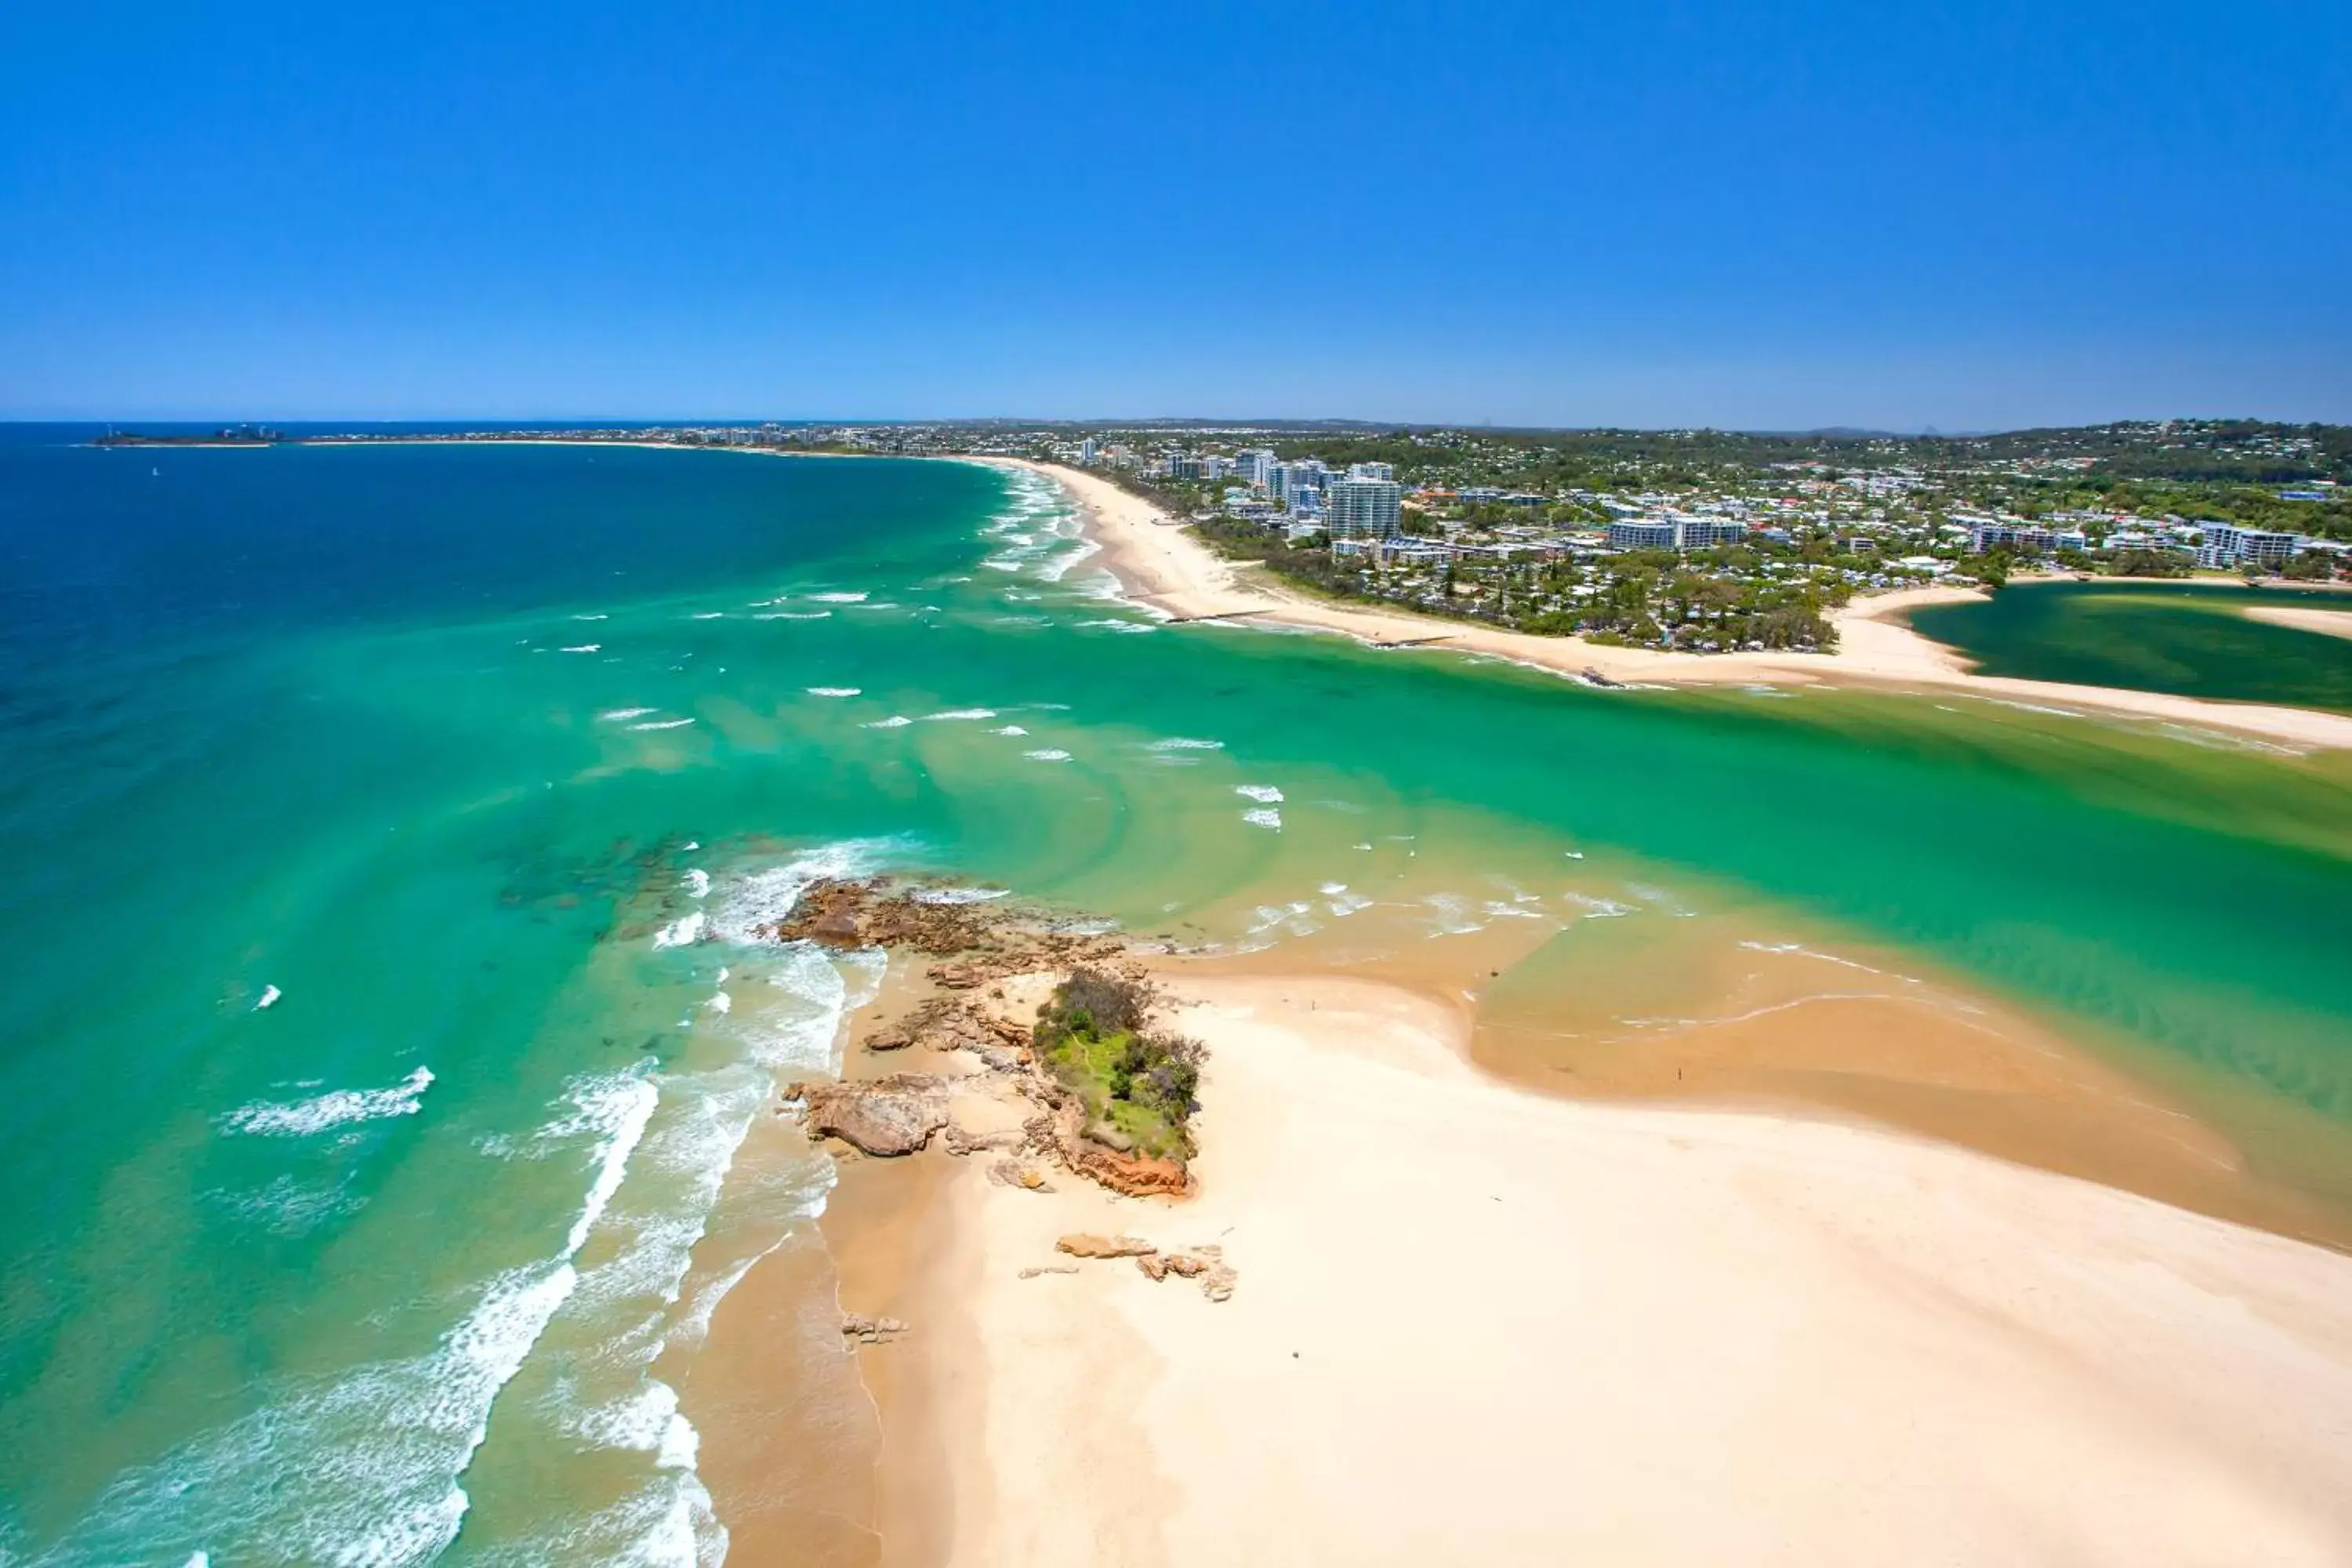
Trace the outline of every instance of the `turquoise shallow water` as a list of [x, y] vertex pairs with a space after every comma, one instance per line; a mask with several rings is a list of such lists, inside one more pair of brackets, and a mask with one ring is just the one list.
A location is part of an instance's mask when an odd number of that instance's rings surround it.
[[2352, 711], [2352, 639], [2254, 622], [2242, 613], [2249, 606], [2265, 605], [2352, 612], [2352, 602], [2334, 591], [2209, 584], [2064, 583], [2020, 584], [1980, 602], [1918, 609], [1909, 617], [1915, 628], [1969, 655], [1988, 674]]
[[0, 1035], [0, 1175], [13, 1198], [0, 1253], [0, 1554], [27, 1563], [716, 1561], [725, 1542], [661, 1359], [690, 1352], [724, 1289], [823, 1201], [822, 1164], [737, 1157], [779, 1078], [831, 1067], [837, 1019], [877, 982], [874, 966], [762, 942], [751, 929], [824, 870], [914, 868], [1234, 948], [1328, 927], [1378, 902], [1432, 938], [1537, 910], [1566, 923], [1596, 908], [1661, 921], [1724, 896], [1922, 956], [2105, 1040], [2332, 1121], [2352, 1121], [2352, 1010], [2337, 974], [2351, 932], [2352, 798], [2340, 763], [1981, 705], [1816, 695], [1594, 693], [1525, 671], [1244, 629], [1165, 629], [1109, 595], [1051, 488], [971, 466], [556, 447], [100, 452], [22, 430], [0, 447], [0, 644], [12, 763], [0, 777], [0, 842], [16, 871]]

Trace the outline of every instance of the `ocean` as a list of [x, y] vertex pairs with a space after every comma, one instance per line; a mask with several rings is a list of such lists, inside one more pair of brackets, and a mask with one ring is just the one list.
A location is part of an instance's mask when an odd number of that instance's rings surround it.
[[760, 932], [818, 875], [914, 871], [1232, 956], [1368, 932], [1345, 956], [1375, 973], [1405, 952], [1526, 925], [1554, 965], [1587, 934], [1659, 953], [1690, 940], [1888, 952], [2021, 1010], [2211, 1117], [2268, 1176], [2352, 1213], [2352, 1005], [2339, 973], [2352, 934], [2352, 767], [2204, 731], [1983, 703], [1818, 690], [1597, 691], [1505, 665], [1247, 627], [1171, 627], [1118, 596], [1052, 484], [971, 464], [526, 445], [96, 450], [72, 428], [0, 428], [0, 846], [16, 869], [0, 1042], [0, 1563], [717, 1563], [728, 1540], [677, 1384], [724, 1295], [823, 1208], [832, 1167], [768, 1133], [779, 1084], [836, 1068], [844, 1019], [881, 984], [881, 961], [777, 944]]

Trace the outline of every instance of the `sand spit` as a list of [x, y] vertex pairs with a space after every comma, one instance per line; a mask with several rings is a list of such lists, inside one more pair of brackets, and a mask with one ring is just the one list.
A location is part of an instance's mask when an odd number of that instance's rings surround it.
[[1107, 565], [1136, 598], [1176, 618], [1257, 619], [1333, 631], [1377, 645], [1410, 645], [1490, 655], [1571, 676], [1673, 684], [1857, 682], [1897, 688], [1958, 689], [1991, 699], [2084, 706], [2178, 723], [2210, 725], [2307, 748], [2352, 747], [2352, 716], [2268, 705], [2219, 702], [2169, 694], [1979, 675], [1954, 650], [1917, 634], [1899, 618], [1908, 609], [1974, 598], [1976, 590], [1945, 586], [1906, 590], [1859, 599], [1833, 614], [1842, 645], [1833, 656], [1749, 651], [1708, 656], [1620, 647], [1504, 631], [1397, 610], [1361, 608], [1310, 598], [1257, 571], [1225, 561], [1151, 503], [1096, 475], [1055, 465], [994, 458], [984, 461], [1045, 475], [1062, 484], [1079, 504]]
[[[956, 1563], [1054, 1563], [2042, 1562], [2339, 1563], [2352, 1559], [2352, 1258], [2085, 1184], [1888, 1133], [1754, 1114], [1633, 1109], [1551, 1099], [1497, 1085], [1465, 1064], [1447, 1009], [1370, 982], [1256, 978], [1181, 984], [1183, 1027], [1211, 1043], [1197, 1196], [1181, 1204], [1118, 1197], [1081, 1183], [1036, 1193], [992, 1184], [971, 1161], [949, 1175], [971, 1257], [929, 1297], [858, 1307], [936, 1324], [978, 1358], [955, 1372], [931, 1479]], [[1220, 1303], [1116, 1256], [1142, 1247], [1235, 1268], [1239, 1284]]]
[[887, 937], [908, 957], [895, 999], [850, 1055], [861, 1091], [919, 1103], [910, 1131], [876, 1129], [874, 1157], [831, 1127], [844, 1177], [824, 1226], [839, 1272], [835, 1338], [872, 1398], [880, 1433], [871, 1488], [848, 1488], [836, 1562], [1049, 1565], [1339, 1562], [2339, 1563], [2352, 1559], [2352, 1257], [1934, 1142], [1764, 1111], [1675, 1109], [1557, 1099], [1501, 1083], [1470, 1064], [1465, 1008], [1360, 977], [1203, 973], [1166, 954], [1150, 964], [1172, 1026], [1208, 1044], [1195, 1156], [1181, 1197], [1103, 1187], [1040, 1127], [1014, 1032], [1058, 976], [1019, 969], [1051, 937], [1013, 911], [946, 915], [879, 884], [839, 884], [803, 902], [789, 928], [848, 944]]
[[2247, 606], [2242, 613], [2248, 618], [2271, 625], [2333, 637], [2352, 638], [2352, 609], [2325, 609], [2272, 605]]

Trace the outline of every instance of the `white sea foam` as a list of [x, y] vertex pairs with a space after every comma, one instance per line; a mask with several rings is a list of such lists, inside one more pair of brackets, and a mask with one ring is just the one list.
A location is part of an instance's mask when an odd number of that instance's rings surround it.
[[787, 916], [805, 889], [816, 880], [847, 879], [871, 875], [889, 862], [913, 859], [919, 847], [914, 839], [901, 836], [841, 841], [807, 851], [782, 865], [735, 878], [716, 890], [710, 931], [718, 940], [737, 946], [771, 946], [758, 932]]
[[866, 722], [860, 727], [881, 729], [893, 729], [910, 725], [914, 721], [903, 715], [895, 715], [883, 719]]
[[639, 718], [656, 710], [646, 707], [629, 707], [605, 710], [596, 714], [600, 722], [619, 722]]
[[219, 1201], [238, 1217], [282, 1237], [298, 1237], [307, 1235], [321, 1225], [357, 1212], [368, 1200], [352, 1194], [340, 1184], [320, 1185], [305, 1183], [289, 1174], [279, 1174], [257, 1191], [239, 1194], [219, 1194]]
[[1055, 554], [1039, 567], [1036, 575], [1045, 582], [1059, 583], [1073, 569], [1099, 552], [1100, 544], [1087, 539], [1073, 548]]
[[[58, 1548], [62, 1561], [141, 1561], [159, 1538], [268, 1541], [256, 1558], [341, 1564], [425, 1564], [444, 1552], [456, 1538], [469, 1501], [459, 1480], [486, 1436], [490, 1408], [578, 1283], [572, 1259], [614, 1193], [654, 1106], [654, 1087], [634, 1074], [575, 1081], [569, 1113], [539, 1134], [543, 1140], [593, 1135], [591, 1187], [560, 1255], [549, 1262], [508, 1269], [482, 1283], [472, 1306], [428, 1352], [408, 1360], [366, 1363], [331, 1378], [284, 1377], [265, 1386], [260, 1409], [183, 1444], [156, 1463], [120, 1474]], [[289, 1455], [299, 1456], [305, 1485], [288, 1489], [282, 1480]]]
[[997, 900], [1007, 896], [1010, 889], [962, 887], [917, 889], [910, 896], [915, 902], [936, 905], [963, 905]]
[[1031, 760], [1045, 762], [1066, 762], [1071, 760], [1071, 753], [1065, 750], [1051, 748], [1044, 748], [1024, 752], [1024, 756]]
[[1000, 715], [996, 710], [985, 708], [967, 708], [936, 712], [921, 716], [927, 721], [974, 721], [996, 718]]
[[1628, 889], [1641, 900], [1677, 918], [1695, 918], [1696, 912], [1682, 904], [1665, 889], [1647, 884], [1627, 883]]
[[1023, 726], [1016, 724], [1008, 724], [992, 729], [990, 732], [997, 735], [1017, 737], [1029, 735], [1030, 731]]
[[656, 950], [690, 945], [703, 939], [709, 923], [707, 913], [698, 910], [679, 918], [657, 931], [653, 937], [652, 945]]
[[1221, 740], [1171, 737], [1150, 742], [1145, 749], [1157, 752], [1223, 750], [1225, 744]]
[[[833, 1070], [844, 1013], [877, 993], [884, 966], [879, 953], [833, 958], [809, 944], [775, 945], [753, 935], [817, 877], [857, 874], [914, 852], [910, 840], [885, 839], [831, 846], [710, 889], [710, 936], [761, 945], [758, 962], [776, 1000], [707, 1027], [744, 1033], [748, 1057], [706, 1073], [655, 1074], [648, 1064], [624, 1072], [584, 1075], [569, 1085], [559, 1113], [526, 1140], [485, 1152], [535, 1160], [587, 1158], [588, 1185], [555, 1257], [495, 1275], [452, 1303], [463, 1314], [423, 1356], [361, 1366], [330, 1379], [279, 1379], [257, 1391], [265, 1408], [118, 1479], [58, 1550], [70, 1561], [144, 1561], [158, 1539], [202, 1539], [215, 1551], [320, 1563], [427, 1563], [449, 1550], [469, 1506], [462, 1481], [499, 1394], [561, 1315], [567, 1337], [556, 1405], [516, 1413], [526, 1425], [544, 1411], [597, 1446], [638, 1451], [646, 1466], [636, 1489], [590, 1514], [569, 1513], [543, 1537], [480, 1547], [485, 1563], [579, 1561], [717, 1564], [727, 1541], [695, 1468], [699, 1437], [651, 1366], [673, 1338], [699, 1343], [719, 1299], [782, 1238], [756, 1233], [689, 1294], [685, 1284], [739, 1146], [772, 1094], [778, 1071]], [[791, 1177], [783, 1224], [821, 1209], [830, 1172]], [[305, 1486], [282, 1486], [287, 1454], [302, 1457]], [[593, 1268], [579, 1263], [593, 1235], [600, 1242]]]
[[1475, 917], [1470, 899], [1452, 893], [1441, 892], [1429, 895], [1423, 900], [1431, 911], [1433, 935], [1447, 936], [1472, 933], [1485, 929], [1487, 922]]
[[785, 620], [800, 621], [829, 618], [834, 613], [829, 610], [811, 612], [770, 611], [756, 615], [751, 618], [764, 621]]
[[[1834, 964], [1875, 975], [1885, 975], [1887, 972], [1858, 961], [1808, 947], [1799, 942], [1768, 942], [1744, 939], [1738, 945], [1743, 949], [1776, 955], [1795, 955]], [[1895, 973], [1892, 977], [1911, 984], [1920, 984], [1915, 977]]]
[[419, 1067], [395, 1086], [388, 1089], [337, 1090], [301, 1100], [287, 1102], [257, 1101], [228, 1113], [221, 1123], [226, 1131], [271, 1136], [306, 1136], [340, 1126], [418, 1113], [424, 1095], [436, 1079], [429, 1068]]
[[639, 722], [630, 725], [631, 730], [647, 731], [670, 730], [693, 725], [697, 721], [690, 717], [665, 721]]
[[1262, 784], [1244, 784], [1235, 786], [1234, 794], [1265, 804], [1280, 804], [1285, 798], [1284, 794], [1278, 787]]
[[698, 868], [687, 869], [680, 879], [691, 897], [699, 900], [706, 898], [710, 889], [710, 879], [708, 871]]
[[1309, 936], [1322, 928], [1312, 917], [1313, 905], [1307, 901], [1297, 901], [1286, 904], [1258, 906], [1253, 910], [1254, 921], [1244, 932], [1246, 937], [1263, 936], [1278, 931], [1296, 936]]
[[814, 602], [839, 604], [855, 604], [866, 602], [870, 595], [865, 591], [836, 591], [809, 594], [807, 597]]
[[265, 1010], [272, 1006], [281, 999], [282, 992], [275, 984], [266, 984], [263, 990], [253, 1005], [255, 1011]]
[[705, 620], [719, 618], [724, 618], [725, 612], [712, 611], [710, 612], [696, 612], [689, 617], [698, 620]]
[[744, 1258], [705, 1283], [696, 1293], [687, 1310], [678, 1316], [667, 1337], [670, 1345], [689, 1349], [697, 1348], [707, 1340], [710, 1321], [718, 1306], [750, 1270], [782, 1245], [782, 1237], [769, 1246]]
[[810, 695], [824, 698], [852, 698], [862, 694], [862, 689], [852, 687], [819, 687], [805, 688], [806, 692]]
[[1278, 810], [1269, 807], [1257, 807], [1244, 812], [1242, 817], [1244, 822], [1254, 826], [1280, 830], [1283, 825], [1282, 816]]
[[593, 643], [589, 644], [562, 647], [558, 651], [565, 653], [577, 654], [595, 653], [601, 651], [601, 644]]
[[1159, 626], [1151, 622], [1116, 618], [1097, 618], [1075, 622], [1077, 627], [1107, 629], [1123, 633], [1153, 633], [1160, 629]]
[[723, 1015], [730, 1013], [732, 1009], [732, 997], [726, 992], [720, 991], [714, 994], [704, 1005], [710, 1011]]
[[608, 619], [609, 616], [604, 613], [584, 613], [574, 615], [572, 618], [581, 621], [603, 621]]

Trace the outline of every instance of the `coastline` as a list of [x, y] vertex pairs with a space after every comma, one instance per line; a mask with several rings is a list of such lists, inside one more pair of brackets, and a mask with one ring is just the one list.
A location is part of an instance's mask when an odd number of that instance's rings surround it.
[[1472, 626], [1408, 611], [1362, 608], [1313, 599], [1223, 559], [1150, 503], [1092, 474], [1025, 458], [968, 458], [1038, 474], [1060, 483], [1078, 504], [1088, 535], [1101, 546], [1103, 562], [1135, 599], [1175, 619], [1247, 619], [1337, 632], [1375, 646], [1410, 646], [1490, 656], [1572, 678], [1592, 673], [1611, 682], [1680, 684], [1848, 682], [1893, 689], [1942, 689], [2005, 701], [2074, 704], [2133, 717], [2222, 729], [2308, 749], [2352, 748], [2352, 716], [2263, 704], [2221, 702], [2170, 694], [1978, 674], [1958, 653], [1916, 632], [1897, 617], [1909, 609], [1976, 598], [1975, 590], [1930, 586], [1860, 598], [1831, 614], [1840, 634], [1840, 650], [1828, 656], [1743, 651], [1709, 655], [1613, 647]]
[[[1951, 1561], [2339, 1563], [2352, 1547], [2352, 1258], [1904, 1134], [1762, 1113], [1593, 1104], [1514, 1089], [1469, 1066], [1458, 1013], [1371, 980], [1262, 975], [1177, 979], [1178, 1026], [1209, 1042], [1199, 1195], [1181, 1204], [1119, 1197], [1072, 1180], [1044, 1194], [987, 1184], [973, 1161], [950, 1168], [939, 1198], [971, 1252], [903, 1297], [911, 1321], [959, 1347], [930, 1363], [940, 1448], [884, 1462], [948, 1514], [945, 1560], [1034, 1563], [1490, 1560], [1866, 1563], [1906, 1560], [1929, 1540]], [[1072, 1266], [1054, 1240], [1075, 1230], [1222, 1247], [1241, 1278], [1223, 1304], [1110, 1258]], [[939, 1560], [894, 1549], [886, 1531], [880, 1562]]]

